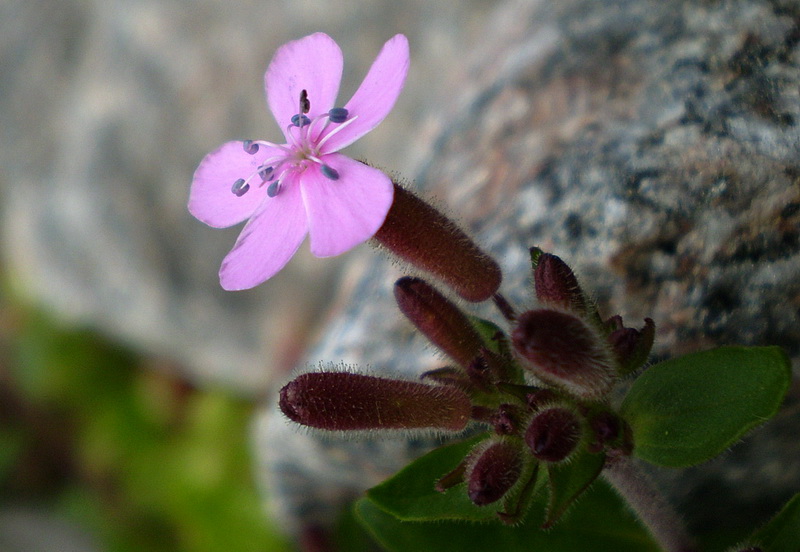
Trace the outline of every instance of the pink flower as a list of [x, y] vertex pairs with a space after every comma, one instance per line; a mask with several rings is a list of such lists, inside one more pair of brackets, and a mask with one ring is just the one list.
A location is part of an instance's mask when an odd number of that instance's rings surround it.
[[220, 268], [220, 284], [227, 290], [249, 289], [270, 278], [285, 266], [309, 233], [311, 252], [318, 258], [339, 255], [372, 237], [382, 225], [393, 200], [392, 180], [380, 171], [337, 152], [376, 127], [391, 110], [404, 84], [409, 64], [408, 39], [398, 34], [385, 43], [361, 85], [345, 107], [334, 107], [342, 74], [343, 58], [340, 48], [327, 34], [316, 33], [284, 45], [278, 49], [266, 72], [265, 81], [268, 105], [284, 134], [286, 143], [281, 144], [260, 140], [228, 142], [204, 158], [195, 172], [188, 205], [189, 210], [196, 218], [213, 227], [228, 227], [249, 220]]

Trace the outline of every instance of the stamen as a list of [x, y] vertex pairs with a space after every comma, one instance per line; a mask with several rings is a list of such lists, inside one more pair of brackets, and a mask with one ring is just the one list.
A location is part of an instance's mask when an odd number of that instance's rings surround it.
[[274, 175], [274, 168], [271, 166], [261, 166], [257, 171], [263, 182], [271, 180]]
[[347, 118], [349, 113], [347, 109], [342, 107], [334, 107], [328, 113], [330, 121], [333, 123], [343, 123]]
[[348, 120], [341, 124], [321, 139], [316, 145], [316, 150], [320, 151], [323, 145], [333, 136], [348, 126], [359, 117], [356, 115]]
[[303, 89], [300, 95], [300, 113], [307, 114], [310, 110], [311, 105], [308, 97], [307, 90]]
[[303, 127], [310, 124], [311, 122], [310, 118], [303, 114], [296, 114], [292, 116], [291, 121], [292, 125], [298, 127]]
[[245, 152], [252, 155], [259, 151], [259, 144], [254, 142], [253, 140], [244, 140], [243, 143], [243, 148]]
[[276, 180], [269, 185], [267, 189], [267, 193], [269, 197], [275, 197], [279, 192], [279, 188], [280, 182]]
[[338, 171], [327, 165], [323, 164], [321, 166], [321, 171], [324, 176], [329, 179], [335, 181], [339, 179], [339, 175]]
[[250, 188], [250, 186], [245, 180], [240, 178], [235, 181], [231, 189], [231, 191], [234, 195], [238, 197], [242, 197]]

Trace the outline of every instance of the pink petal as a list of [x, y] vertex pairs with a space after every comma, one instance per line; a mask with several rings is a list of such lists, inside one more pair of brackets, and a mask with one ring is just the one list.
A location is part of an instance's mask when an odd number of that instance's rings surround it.
[[258, 152], [252, 155], [245, 152], [241, 141], [226, 143], [203, 159], [195, 172], [191, 186], [188, 207], [191, 214], [201, 221], [213, 227], [222, 228], [237, 224], [250, 217], [257, 209], [266, 195], [267, 185], [260, 186], [261, 180], [257, 175], [250, 183], [250, 188], [242, 197], [237, 197], [231, 190], [235, 181], [241, 178], [246, 179], [255, 172], [265, 159], [282, 153], [280, 149], [260, 147]]
[[266, 94], [270, 109], [279, 125], [284, 131], [291, 121], [291, 117], [298, 113], [301, 90], [306, 89], [311, 108], [308, 114], [310, 118], [328, 112], [334, 105], [342, 76], [343, 58], [340, 48], [332, 38], [323, 33], [316, 33], [298, 40], [292, 41], [280, 47], [273, 58], [265, 75]]
[[322, 158], [323, 162], [337, 171], [340, 177], [334, 181], [324, 176], [317, 164], [308, 167], [301, 177], [301, 188], [309, 223], [311, 252], [319, 258], [338, 255], [371, 238], [383, 223], [392, 203], [394, 190], [390, 178], [380, 171], [340, 154], [330, 154]]
[[220, 283], [225, 290], [239, 290], [252, 288], [270, 278], [283, 268], [298, 249], [308, 231], [305, 210], [301, 196], [300, 187], [296, 174], [290, 173], [284, 179], [280, 192], [274, 197], [265, 199], [261, 206], [244, 228], [232, 249], [223, 261], [220, 271]]
[[405, 35], [398, 34], [386, 42], [371, 67], [363, 82], [345, 107], [348, 111], [350, 117], [357, 115], [358, 119], [332, 137], [325, 145], [323, 154], [337, 151], [352, 143], [373, 129], [386, 117], [393, 107], [404, 85], [409, 66], [409, 46]]

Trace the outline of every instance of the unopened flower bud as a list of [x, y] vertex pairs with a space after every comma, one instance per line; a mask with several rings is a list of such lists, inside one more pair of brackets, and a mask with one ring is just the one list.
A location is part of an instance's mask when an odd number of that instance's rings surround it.
[[401, 311], [430, 341], [461, 366], [466, 367], [478, 354], [483, 342], [476, 330], [464, 314], [450, 301], [424, 280], [411, 277], [403, 277], [396, 282], [394, 292], [397, 303]]
[[632, 434], [629, 425], [615, 413], [607, 411], [600, 411], [590, 415], [588, 419], [588, 425], [591, 433], [591, 437], [588, 446], [589, 452], [597, 453], [603, 451], [616, 455], [630, 455], [633, 449]]
[[532, 256], [536, 263], [533, 274], [536, 294], [539, 301], [545, 305], [559, 307], [582, 315], [587, 313], [587, 302], [584, 294], [579, 285], [576, 277], [570, 267], [558, 256], [542, 252], [536, 248], [532, 248]]
[[541, 411], [534, 416], [525, 434], [525, 442], [537, 459], [549, 462], [559, 462], [568, 457], [575, 449], [581, 438], [581, 423], [574, 411], [561, 407], [552, 407]]
[[512, 345], [525, 368], [542, 381], [561, 387], [579, 397], [591, 399], [600, 398], [610, 391], [616, 376], [614, 363], [607, 345], [594, 328], [579, 318], [568, 313], [547, 309], [539, 309], [526, 312], [519, 316], [518, 323], [512, 334]]
[[478, 445], [484, 449], [473, 453], [476, 460], [468, 470], [467, 481], [467, 490], [470, 501], [479, 506], [488, 505], [502, 498], [514, 485], [520, 477], [523, 466], [523, 450], [514, 443], [504, 440], [491, 442], [487, 445]]
[[447, 284], [460, 296], [468, 301], [477, 302], [487, 300], [498, 290], [502, 277], [499, 265], [485, 253], [453, 222], [431, 206], [395, 182], [394, 200], [384, 223], [374, 236], [378, 242], [400, 258], [416, 267], [431, 273]]
[[624, 327], [620, 317], [614, 317], [610, 320], [619, 325], [609, 336], [608, 340], [620, 365], [620, 374], [625, 375], [641, 367], [647, 360], [653, 344], [655, 335], [655, 326], [653, 320], [649, 318], [645, 318], [645, 326], [640, 330]]
[[315, 428], [334, 431], [381, 429], [415, 429], [432, 428], [453, 431], [459, 431], [465, 428], [471, 413], [471, 402], [467, 395], [459, 389], [449, 386], [432, 386], [410, 381], [388, 379], [346, 372], [310, 372], [299, 376], [280, 390], [279, 407], [286, 416], [297, 423]]

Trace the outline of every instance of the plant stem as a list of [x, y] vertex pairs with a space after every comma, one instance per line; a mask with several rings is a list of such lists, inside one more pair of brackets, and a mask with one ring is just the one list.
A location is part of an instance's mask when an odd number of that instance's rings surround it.
[[695, 544], [689, 536], [682, 519], [655, 486], [652, 481], [633, 461], [630, 457], [618, 457], [609, 459], [603, 472], [605, 478], [627, 502], [639, 519], [647, 528], [655, 540], [665, 552], [698, 552]]

